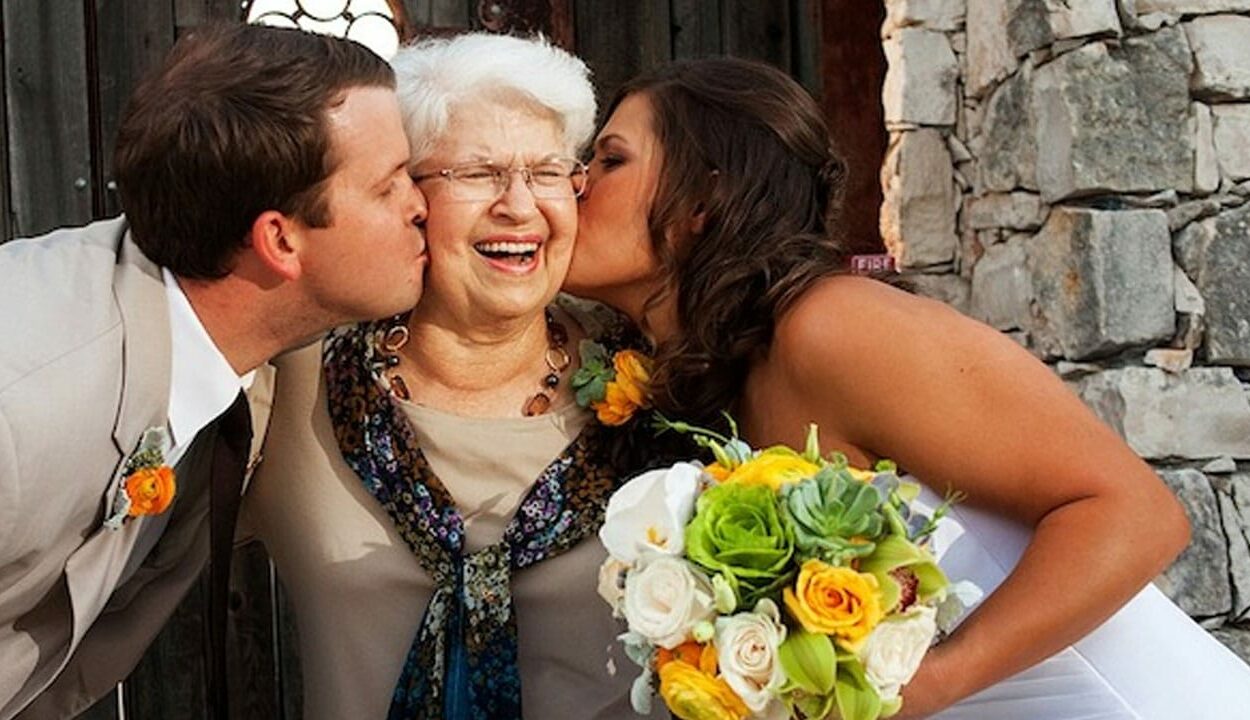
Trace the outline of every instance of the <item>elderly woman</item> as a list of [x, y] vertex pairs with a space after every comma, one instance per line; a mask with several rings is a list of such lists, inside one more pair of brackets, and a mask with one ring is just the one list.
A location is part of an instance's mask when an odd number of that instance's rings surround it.
[[245, 501], [245, 520], [266, 545], [293, 600], [300, 636], [308, 718], [516, 718], [525, 717], [631, 717], [628, 674], [611, 671], [626, 661], [607, 652], [620, 628], [594, 593], [603, 552], [593, 534], [619, 476], [611, 461], [625, 445], [625, 431], [605, 428], [574, 402], [569, 387], [578, 341], [589, 336], [611, 344], [612, 323], [556, 298], [570, 261], [585, 170], [575, 157], [593, 130], [595, 104], [583, 62], [541, 41], [475, 34], [421, 42], [393, 58], [412, 154], [410, 173], [428, 199], [428, 277], [422, 302], [404, 317], [347, 328], [282, 360], [265, 460]]

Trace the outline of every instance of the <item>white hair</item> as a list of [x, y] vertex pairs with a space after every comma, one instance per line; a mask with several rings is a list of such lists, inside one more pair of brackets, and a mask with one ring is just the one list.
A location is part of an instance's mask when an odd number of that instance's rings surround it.
[[401, 49], [389, 60], [396, 73], [398, 95], [414, 163], [425, 159], [449, 127], [451, 111], [464, 102], [516, 94], [553, 114], [558, 121], [568, 151], [576, 155], [586, 146], [593, 132], [596, 109], [594, 90], [589, 79], [590, 71], [581, 59], [553, 45], [543, 37], [530, 39], [479, 32], [444, 38], [425, 39]]

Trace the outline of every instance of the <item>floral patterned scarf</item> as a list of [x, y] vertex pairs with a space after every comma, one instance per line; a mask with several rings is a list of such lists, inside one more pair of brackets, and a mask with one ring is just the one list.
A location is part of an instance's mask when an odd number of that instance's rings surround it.
[[397, 683], [388, 717], [394, 720], [518, 720], [522, 717], [516, 618], [510, 585], [511, 573], [567, 551], [600, 527], [608, 499], [621, 479], [608, 458], [607, 435], [615, 431], [590, 421], [570, 446], [544, 470], [527, 493], [500, 542], [476, 552], [465, 553], [465, 525], [447, 489], [430, 468], [405, 417], [380, 380], [382, 358], [375, 351], [375, 339], [383, 324], [368, 323], [337, 331], [325, 341], [323, 359], [330, 413], [342, 456], [389, 515], [395, 526], [436, 586]]

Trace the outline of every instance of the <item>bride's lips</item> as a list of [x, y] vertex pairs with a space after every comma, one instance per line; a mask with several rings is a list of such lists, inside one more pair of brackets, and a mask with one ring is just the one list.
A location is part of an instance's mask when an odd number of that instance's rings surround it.
[[473, 243], [473, 248], [489, 267], [514, 275], [524, 275], [534, 271], [541, 262], [541, 250], [545, 240], [538, 234], [495, 234], [479, 240]]

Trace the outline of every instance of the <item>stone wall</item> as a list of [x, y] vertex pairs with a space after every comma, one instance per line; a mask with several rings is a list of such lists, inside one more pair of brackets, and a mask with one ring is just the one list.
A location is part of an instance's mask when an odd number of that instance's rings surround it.
[[920, 290], [1000, 329], [1047, 362], [1175, 488], [1195, 527], [1191, 547], [1156, 582], [1185, 610], [1250, 661], [1250, 202], [1250, 0], [888, 0], [882, 37], [889, 68], [882, 95], [891, 140], [882, 172], [882, 231], [888, 249]]

